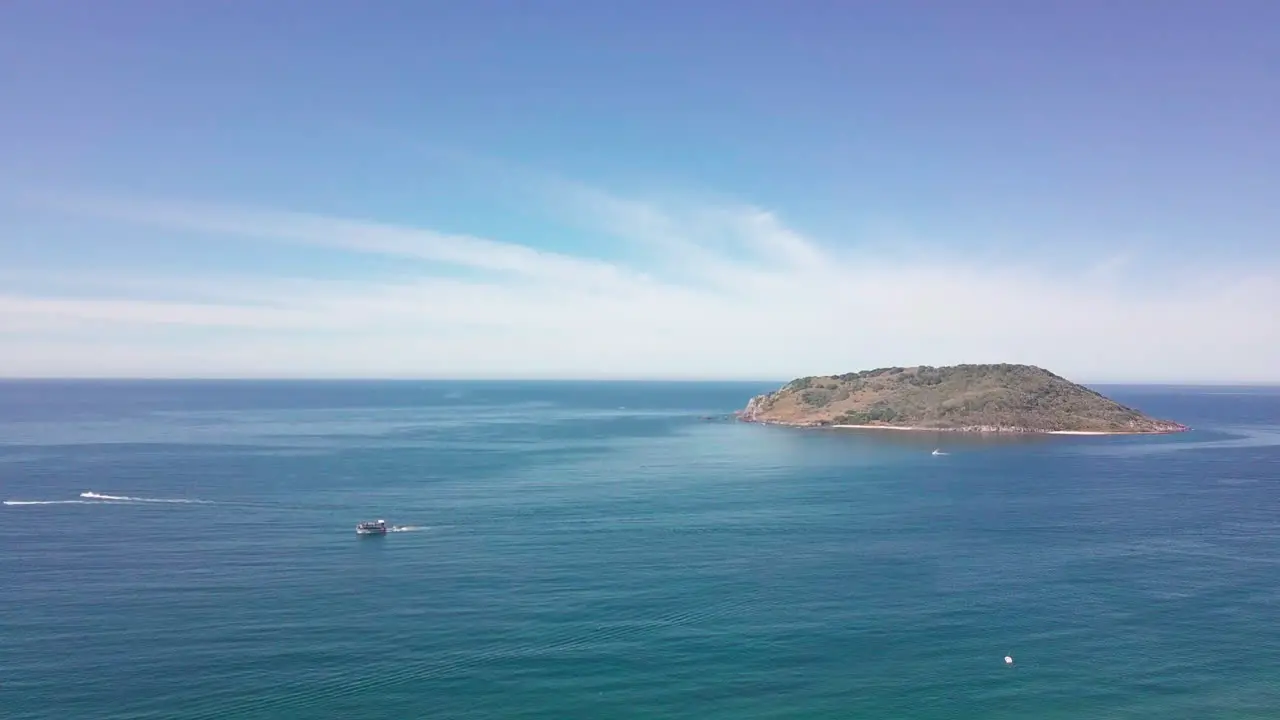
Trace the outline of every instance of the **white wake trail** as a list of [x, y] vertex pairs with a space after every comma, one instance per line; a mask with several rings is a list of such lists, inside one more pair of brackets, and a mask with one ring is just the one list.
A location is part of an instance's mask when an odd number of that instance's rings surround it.
[[153, 498], [125, 496], [102, 494], [90, 491], [80, 493], [81, 498], [100, 501], [147, 503], [166, 503], [189, 504], [210, 504], [210, 501], [195, 499]]
[[197, 499], [167, 498], [154, 498], [114, 495], [87, 491], [79, 494], [79, 499], [39, 500], [4, 500], [2, 505], [9, 506], [79, 505], [114, 505], [144, 503], [175, 504], [213, 504], [212, 501]]
[[27, 506], [50, 505], [77, 504], [85, 505], [96, 504], [100, 504], [93, 501], [85, 500], [35, 500], [31, 501], [19, 500], [5, 500], [2, 505], [11, 506]]

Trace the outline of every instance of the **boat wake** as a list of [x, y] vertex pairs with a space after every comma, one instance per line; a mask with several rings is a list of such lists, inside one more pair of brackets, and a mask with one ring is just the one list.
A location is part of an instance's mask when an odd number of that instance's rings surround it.
[[416, 526], [408, 525], [406, 526], [393, 526], [389, 528], [388, 532], [413, 532], [427, 530], [428, 528], [424, 526]]
[[5, 500], [2, 505], [11, 506], [25, 506], [48, 505], [78, 504], [83, 505], [100, 504], [90, 500], [33, 500], [29, 501], [25, 500]]
[[81, 498], [100, 501], [132, 503], [166, 503], [189, 504], [211, 504], [210, 501], [195, 499], [151, 498], [112, 495], [104, 494], [89, 491], [80, 493]]
[[79, 499], [49, 500], [4, 500], [2, 505], [9, 506], [73, 505], [137, 504], [142, 503], [181, 504], [212, 504], [211, 501], [196, 499], [166, 498], [153, 498], [126, 496], [103, 494], [90, 491], [79, 493]]

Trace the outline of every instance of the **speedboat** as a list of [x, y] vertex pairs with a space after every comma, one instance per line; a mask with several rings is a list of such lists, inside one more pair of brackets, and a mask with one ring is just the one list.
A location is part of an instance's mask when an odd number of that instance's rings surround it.
[[388, 526], [384, 520], [378, 519], [379, 520], [361, 522], [357, 524], [356, 529], [357, 534], [362, 535], [382, 535], [388, 533]]

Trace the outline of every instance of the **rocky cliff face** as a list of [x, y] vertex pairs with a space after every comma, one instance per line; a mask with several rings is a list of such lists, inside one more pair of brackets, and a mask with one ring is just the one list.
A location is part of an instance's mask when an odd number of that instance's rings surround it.
[[751, 422], [767, 422], [766, 417], [770, 398], [773, 394], [757, 395], [750, 399], [745, 408], [737, 413], [738, 418], [744, 421]]
[[1056, 432], [1137, 433], [1169, 433], [1188, 429], [1179, 423], [1154, 419], [1040, 368], [1022, 365], [962, 365], [950, 367], [885, 368], [835, 376], [798, 378], [774, 393], [756, 396], [737, 415], [742, 421], [803, 426], [863, 426], [906, 427], [939, 431], [1035, 433]]

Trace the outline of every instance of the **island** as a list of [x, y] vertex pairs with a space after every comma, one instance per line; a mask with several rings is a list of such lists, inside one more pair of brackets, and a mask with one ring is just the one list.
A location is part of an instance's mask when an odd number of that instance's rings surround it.
[[1160, 434], [1187, 431], [1186, 425], [1153, 418], [1037, 366], [1012, 364], [968, 364], [945, 367], [890, 367], [831, 376], [797, 378], [777, 391], [754, 397], [737, 415], [742, 421], [790, 426], [991, 433], [1040, 433], [1101, 435], [1120, 434]]

